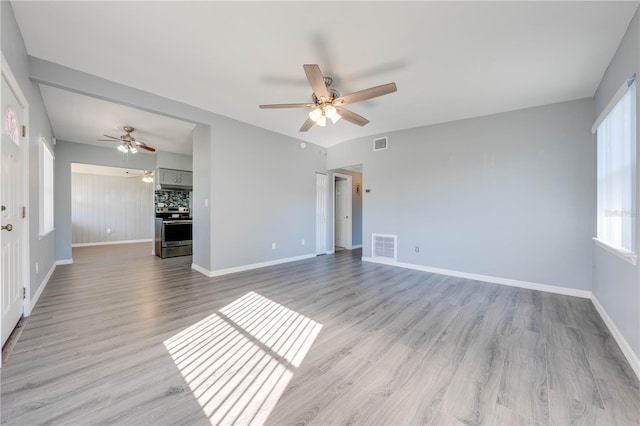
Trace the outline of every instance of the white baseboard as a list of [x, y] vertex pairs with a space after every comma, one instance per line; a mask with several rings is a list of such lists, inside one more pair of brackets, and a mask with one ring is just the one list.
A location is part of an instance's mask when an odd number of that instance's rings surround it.
[[362, 259], [364, 261], [383, 264], [433, 273], [480, 281], [503, 285], [547, 292], [584, 298], [591, 298], [591, 291], [581, 290], [564, 287], [550, 285], [517, 280], [457, 271], [431, 267], [401, 262], [397, 262], [363, 256]]
[[30, 315], [44, 290], [57, 266], [57, 263], [54, 263], [51, 267], [47, 274], [44, 278], [34, 296], [32, 298], [29, 293], [25, 299], [24, 312], [25, 317], [31, 316]]
[[69, 259], [56, 260], [55, 264], [58, 265], [64, 265], [73, 264], [73, 258]]
[[336, 253], [335, 252], [335, 250], [327, 250], [326, 253], [327, 255], [332, 254]]
[[353, 245], [351, 246], [351, 250], [356, 249], [362, 248], [362, 244], [357, 244], [359, 245]]
[[205, 268], [193, 263], [191, 265], [191, 269], [195, 270], [195, 271], [200, 273], [206, 276], [209, 276], [210, 271]]
[[218, 270], [210, 271], [202, 267], [192, 263], [192, 269], [209, 277], [215, 277], [260, 268], [270, 266], [302, 260], [316, 257], [316, 253], [286, 258], [246, 265]]
[[149, 239], [141, 239], [137, 240], [124, 240], [112, 241], [100, 242], [82, 243], [78, 243], [72, 244], [72, 247], [77, 247], [98, 246], [105, 245], [124, 244], [139, 243], [150, 242], [153, 240]]
[[640, 360], [622, 334], [616, 326], [612, 319], [608, 315], [605, 310], [594, 295], [592, 295], [591, 299], [596, 309], [600, 315], [622, 351], [638, 378], [640, 379]]

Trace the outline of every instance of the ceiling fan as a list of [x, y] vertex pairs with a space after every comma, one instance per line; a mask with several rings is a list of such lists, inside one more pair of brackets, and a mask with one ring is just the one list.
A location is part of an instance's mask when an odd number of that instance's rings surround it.
[[98, 139], [98, 141], [113, 142], [119, 142], [120, 144], [117, 149], [124, 153], [134, 153], [138, 152], [138, 148], [146, 150], [150, 152], [155, 152], [156, 149], [140, 141], [135, 139], [131, 134], [135, 129], [134, 127], [127, 125], [123, 125], [122, 130], [126, 133], [119, 137], [110, 136], [105, 134], [104, 136], [111, 139]]
[[143, 174], [138, 173], [134, 173], [127, 171], [126, 170], [126, 174], [131, 175], [133, 175], [128, 178], [135, 178], [142, 177], [142, 181], [146, 183], [150, 183], [154, 181], [154, 176], [153, 171], [149, 170], [144, 170]]
[[326, 126], [326, 120], [329, 119], [335, 124], [340, 118], [360, 126], [366, 125], [369, 120], [341, 106], [350, 104], [389, 94], [397, 91], [396, 83], [390, 83], [362, 90], [341, 96], [338, 91], [330, 87], [333, 81], [331, 77], [324, 76], [317, 64], [306, 64], [302, 66], [313, 91], [312, 98], [313, 102], [307, 103], [273, 104], [259, 105], [260, 109], [290, 108], [313, 108], [308, 118], [299, 130], [301, 132], [306, 132], [315, 124], [322, 127]]

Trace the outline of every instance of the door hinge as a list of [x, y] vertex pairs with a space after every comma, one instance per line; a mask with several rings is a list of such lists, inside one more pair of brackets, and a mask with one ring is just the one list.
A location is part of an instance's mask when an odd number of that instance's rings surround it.
[[25, 125], [22, 125], [22, 137], [26, 137], [27, 129]]
[[22, 209], [22, 218], [26, 218], [26, 206], [23, 206]]
[[26, 299], [26, 288], [23, 288], [23, 299]]

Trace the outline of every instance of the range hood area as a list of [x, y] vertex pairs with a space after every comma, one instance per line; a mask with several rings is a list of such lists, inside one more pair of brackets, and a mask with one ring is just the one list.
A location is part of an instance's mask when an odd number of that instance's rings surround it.
[[193, 179], [191, 171], [160, 168], [156, 170], [156, 190], [169, 190], [192, 191]]

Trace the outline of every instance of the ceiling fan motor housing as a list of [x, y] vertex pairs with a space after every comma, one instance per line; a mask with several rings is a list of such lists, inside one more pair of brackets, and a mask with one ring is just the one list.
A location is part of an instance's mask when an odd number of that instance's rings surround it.
[[[340, 95], [338, 91], [334, 89], [330, 89], [328, 90], [329, 94], [329, 99], [328, 99], [323, 102], [317, 98], [315, 94], [313, 92], [312, 95], [312, 99], [315, 105], [319, 106], [325, 104], [329, 104], [333, 103], [334, 100], [340, 97]], [[326, 77], [324, 78], [328, 78], [330, 77]]]

